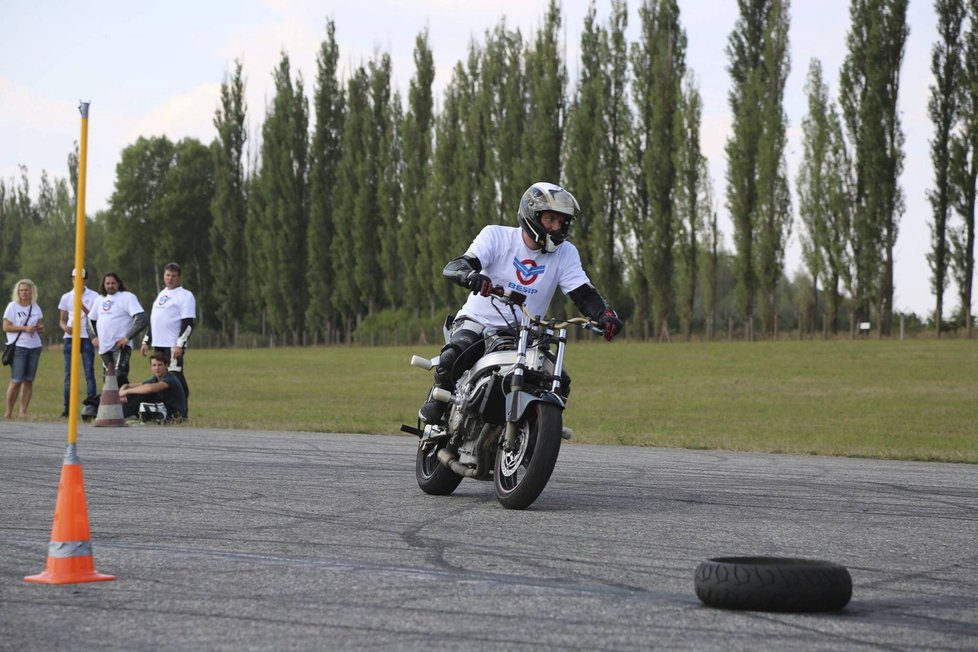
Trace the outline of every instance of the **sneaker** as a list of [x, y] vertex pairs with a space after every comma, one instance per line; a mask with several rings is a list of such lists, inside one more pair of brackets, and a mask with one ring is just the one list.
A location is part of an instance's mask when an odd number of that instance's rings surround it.
[[423, 421], [429, 424], [434, 424], [442, 422], [447, 408], [448, 404], [433, 398], [429, 392], [428, 398], [419, 410], [418, 417]]
[[66, 418], [70, 415], [68, 415], [68, 410], [66, 409], [61, 413], [60, 417], [62, 418]]

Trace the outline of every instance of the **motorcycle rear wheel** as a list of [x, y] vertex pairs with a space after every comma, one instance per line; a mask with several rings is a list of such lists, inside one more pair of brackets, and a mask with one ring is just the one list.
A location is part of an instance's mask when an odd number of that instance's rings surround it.
[[419, 445], [416, 460], [416, 477], [419, 487], [426, 493], [430, 495], [449, 495], [453, 493], [463, 478], [442, 464], [437, 458], [437, 454], [441, 447], [433, 446], [427, 449]]
[[562, 411], [554, 405], [538, 401], [528, 408], [524, 417], [517, 425], [517, 441], [513, 451], [506, 452], [501, 445], [497, 448], [493, 475], [497, 499], [506, 509], [525, 509], [537, 499], [549, 481], [557, 460], [561, 443]]

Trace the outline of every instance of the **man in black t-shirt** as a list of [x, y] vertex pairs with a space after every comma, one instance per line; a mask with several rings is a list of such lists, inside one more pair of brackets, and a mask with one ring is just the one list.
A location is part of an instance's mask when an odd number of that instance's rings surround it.
[[[165, 353], [155, 352], [150, 359], [153, 377], [141, 383], [126, 384], [119, 388], [120, 400], [123, 404], [123, 413], [127, 418], [141, 413], [140, 406], [146, 404], [142, 411], [157, 414], [160, 421], [180, 420], [186, 418], [186, 397], [179, 381], [168, 369], [169, 361]], [[159, 405], [165, 409], [165, 413], [159, 413]]]

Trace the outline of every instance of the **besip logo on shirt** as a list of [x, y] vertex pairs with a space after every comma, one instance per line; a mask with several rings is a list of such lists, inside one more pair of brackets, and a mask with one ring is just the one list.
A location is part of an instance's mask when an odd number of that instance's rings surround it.
[[167, 303], [171, 298], [169, 295], [160, 295], [158, 299], [158, 305], [162, 306], [163, 305]]
[[546, 266], [542, 265], [538, 266], [534, 260], [528, 259], [521, 261], [514, 257], [513, 262], [518, 280], [523, 284], [529, 285], [535, 282], [540, 275], [544, 274], [546, 270]]
[[105, 312], [110, 311], [113, 305], [113, 301], [109, 299], [107, 299], [102, 302], [102, 311]]

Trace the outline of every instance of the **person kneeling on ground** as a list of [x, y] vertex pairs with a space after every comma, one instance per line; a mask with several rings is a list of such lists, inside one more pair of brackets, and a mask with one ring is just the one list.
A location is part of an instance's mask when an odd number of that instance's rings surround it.
[[157, 352], [151, 356], [150, 361], [153, 377], [141, 383], [125, 384], [120, 387], [119, 394], [123, 407], [123, 413], [126, 418], [138, 416], [141, 421], [170, 422], [186, 418], [186, 397], [179, 381], [168, 369], [169, 361], [164, 353]]

